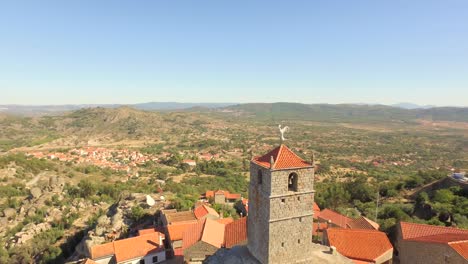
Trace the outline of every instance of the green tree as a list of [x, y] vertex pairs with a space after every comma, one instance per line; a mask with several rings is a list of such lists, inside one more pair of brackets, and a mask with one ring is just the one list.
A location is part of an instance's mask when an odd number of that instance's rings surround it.
[[449, 189], [440, 189], [442, 190], [438, 190], [435, 192], [433, 200], [436, 202], [443, 203], [452, 203], [456, 197]]

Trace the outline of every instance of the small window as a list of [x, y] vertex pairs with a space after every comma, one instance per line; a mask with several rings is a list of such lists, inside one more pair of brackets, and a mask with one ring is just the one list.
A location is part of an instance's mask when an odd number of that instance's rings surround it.
[[299, 195], [297, 198], [298, 201], [301, 201], [301, 197]]
[[143, 259], [142, 258], [139, 262], [139, 264], [145, 264], [145, 260]]
[[158, 256], [153, 256], [152, 258], [152, 262], [153, 264], [158, 262]]
[[290, 173], [288, 179], [288, 191], [292, 191], [297, 192], [298, 175], [295, 173]]
[[302, 222], [302, 217], [300, 217], [299, 220], [299, 222]]
[[258, 184], [262, 184], [263, 177], [262, 172], [262, 170], [258, 170], [257, 178], [258, 182]]
[[300, 239], [298, 239], [298, 244], [300, 244]]
[[285, 243], [283, 242], [282, 241], [281, 246], [284, 247]]
[[285, 203], [285, 198], [282, 198], [281, 201], [283, 203]]

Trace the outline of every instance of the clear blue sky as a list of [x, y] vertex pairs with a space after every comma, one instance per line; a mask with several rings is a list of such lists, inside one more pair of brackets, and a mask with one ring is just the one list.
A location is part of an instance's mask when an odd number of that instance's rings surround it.
[[0, 104], [127, 103], [158, 101], [199, 102], [266, 102], [285, 101], [309, 103], [384, 103], [409, 102], [424, 104], [468, 106], [468, 1], [464, 0], [338, 1], [329, 0], [317, 1], [218, 1], [155, 1], [83, 1], [12, 0], [0, 2]]

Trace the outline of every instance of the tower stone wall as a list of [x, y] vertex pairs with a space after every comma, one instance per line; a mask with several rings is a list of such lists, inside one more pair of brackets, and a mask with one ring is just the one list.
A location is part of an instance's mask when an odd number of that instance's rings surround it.
[[[314, 197], [314, 171], [313, 166], [300, 168], [270, 169], [251, 161], [250, 171], [248, 234], [248, 248], [253, 256], [263, 263], [309, 263], [310, 249], [312, 242], [313, 207]], [[289, 177], [293, 172], [297, 180], [294, 190], [288, 189]], [[258, 178], [261, 171], [262, 179]]]

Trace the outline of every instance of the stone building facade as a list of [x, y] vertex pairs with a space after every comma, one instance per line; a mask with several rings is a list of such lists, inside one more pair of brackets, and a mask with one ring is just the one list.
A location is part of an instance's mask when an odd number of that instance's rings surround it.
[[248, 249], [255, 258], [262, 263], [314, 263], [310, 258], [310, 251], [312, 244], [313, 205], [314, 201], [314, 168], [312, 164], [304, 161], [284, 145], [282, 145], [263, 156], [255, 158], [251, 161], [250, 168], [249, 206], [248, 229]]

